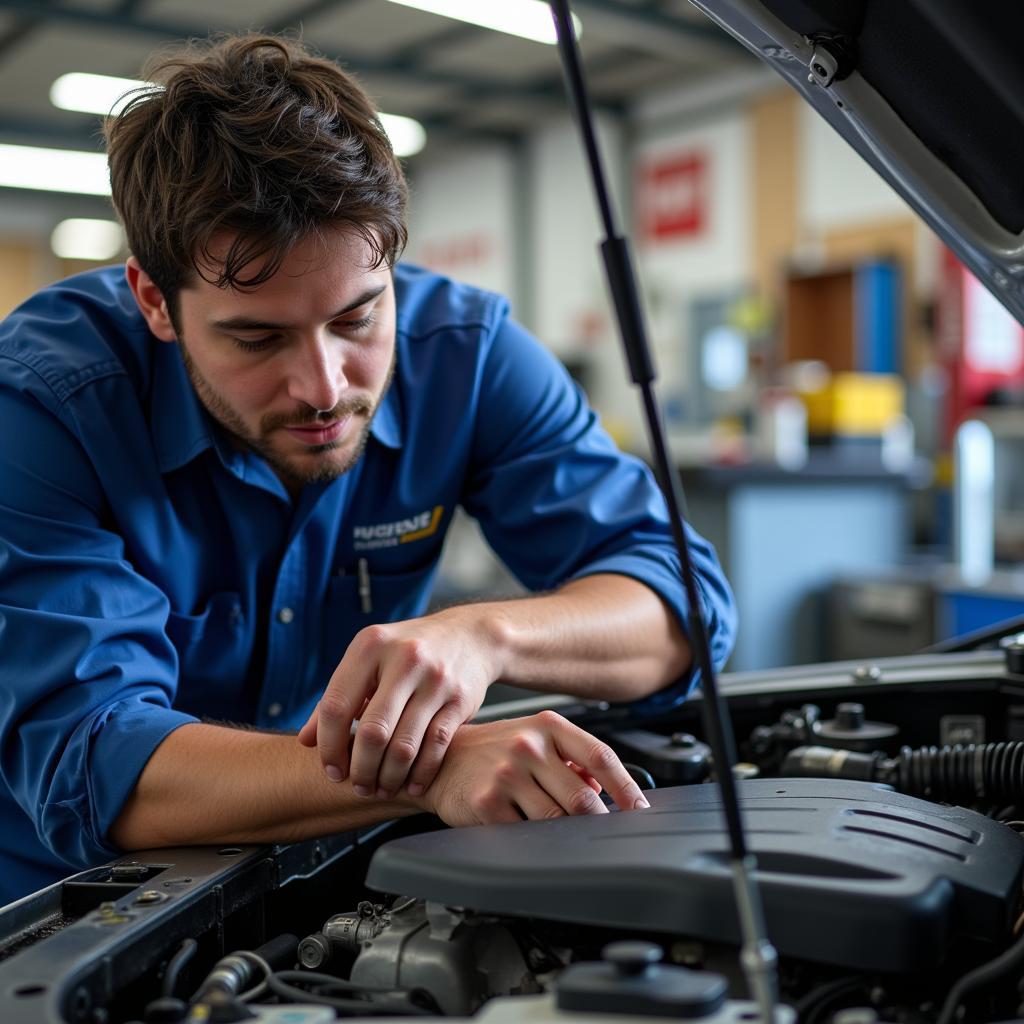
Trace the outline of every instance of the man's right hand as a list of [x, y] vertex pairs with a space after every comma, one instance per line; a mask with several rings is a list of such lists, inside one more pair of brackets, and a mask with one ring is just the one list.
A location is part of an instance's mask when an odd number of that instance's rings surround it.
[[611, 748], [551, 710], [533, 716], [477, 725], [464, 725], [457, 730], [436, 778], [420, 799], [424, 807], [452, 826], [506, 822], [608, 812], [598, 794], [603, 787], [622, 810], [646, 808], [648, 803]]

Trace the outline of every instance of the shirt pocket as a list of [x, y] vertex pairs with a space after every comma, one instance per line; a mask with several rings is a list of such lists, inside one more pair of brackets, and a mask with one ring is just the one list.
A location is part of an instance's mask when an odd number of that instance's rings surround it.
[[179, 656], [179, 676], [184, 684], [203, 683], [215, 683], [220, 687], [242, 678], [247, 668], [248, 654], [241, 598], [238, 592], [221, 592], [211, 596], [205, 606], [195, 616], [171, 611], [165, 629]]
[[369, 610], [360, 589], [360, 582], [356, 571], [332, 578], [328, 586], [324, 609], [322, 632], [322, 650], [325, 679], [330, 677], [355, 635], [362, 629], [372, 624], [399, 621], [421, 615], [427, 606], [431, 586], [438, 567], [435, 561], [427, 566], [410, 572], [378, 574], [370, 570], [368, 600]]

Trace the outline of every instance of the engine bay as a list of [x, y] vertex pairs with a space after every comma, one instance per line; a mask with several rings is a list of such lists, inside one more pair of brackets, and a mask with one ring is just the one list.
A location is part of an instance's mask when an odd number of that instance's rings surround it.
[[[659, 720], [632, 721], [622, 709], [545, 701], [614, 745], [651, 800], [646, 811], [450, 830], [426, 816], [289, 846], [156, 850], [84, 872], [0, 910], [0, 1016], [5, 1022], [55, 1021], [91, 1024], [255, 1019], [291, 1022], [410, 1015], [490, 1020], [553, 1020], [575, 1012], [671, 1016], [710, 1021], [754, 1019], [738, 957], [739, 927], [714, 763], [701, 735], [698, 700]], [[765, 907], [768, 935], [778, 951], [780, 996], [790, 1020], [852, 1022], [1006, 1021], [1022, 1014], [1024, 846], [1018, 801], [1024, 781], [1024, 678], [1006, 651], [997, 649], [726, 676], [722, 680], [743, 758], [734, 770]], [[530, 712], [542, 705], [526, 701], [483, 709], [492, 718]]]

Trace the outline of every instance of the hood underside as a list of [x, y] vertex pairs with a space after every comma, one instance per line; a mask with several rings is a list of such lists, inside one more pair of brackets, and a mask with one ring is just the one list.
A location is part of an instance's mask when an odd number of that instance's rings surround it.
[[778, 71], [924, 219], [1019, 320], [1024, 317], [1024, 5], [997, 0], [692, 0], [696, 6]]

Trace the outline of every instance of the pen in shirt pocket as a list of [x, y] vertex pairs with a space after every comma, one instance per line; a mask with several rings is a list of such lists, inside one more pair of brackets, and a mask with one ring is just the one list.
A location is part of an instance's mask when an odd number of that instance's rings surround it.
[[372, 596], [371, 579], [367, 560], [364, 557], [357, 560], [357, 575], [358, 591], [362, 613], [367, 614], [372, 613]]
[[[357, 591], [360, 603], [361, 611], [365, 614], [370, 614], [372, 610], [372, 588], [371, 577], [367, 560], [359, 557], [356, 564]], [[345, 577], [349, 572], [342, 566], [338, 571], [338, 577]]]

